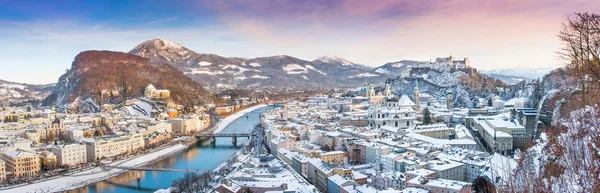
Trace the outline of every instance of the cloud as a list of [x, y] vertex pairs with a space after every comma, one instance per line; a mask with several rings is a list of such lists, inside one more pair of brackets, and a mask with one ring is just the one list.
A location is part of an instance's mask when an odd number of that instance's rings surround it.
[[168, 22], [173, 21], [179, 19], [179, 17], [169, 17], [169, 18], [158, 20], [151, 21], [146, 24], [156, 24]]
[[206, 6], [213, 9], [222, 23], [257, 44], [280, 48], [287, 54], [306, 58], [326, 54], [338, 55], [359, 63], [375, 66], [394, 60], [409, 59], [427, 60], [440, 56], [453, 55], [461, 57], [470, 57], [477, 68], [492, 68], [502, 66], [548, 66], [557, 64], [554, 55], [561, 46], [555, 35], [560, 29], [561, 23], [566, 21], [567, 16], [577, 11], [596, 10], [600, 9], [600, 3], [582, 0], [566, 1], [553, 1], [539, 0], [523, 1], [517, 0], [476, 2], [464, 0], [413, 1], [393, 0], [368, 1], [358, 0], [336, 1], [311, 0], [303, 1], [282, 1], [270, 2], [255, 0], [226, 1], [222, 0], [207, 0], [201, 2]]

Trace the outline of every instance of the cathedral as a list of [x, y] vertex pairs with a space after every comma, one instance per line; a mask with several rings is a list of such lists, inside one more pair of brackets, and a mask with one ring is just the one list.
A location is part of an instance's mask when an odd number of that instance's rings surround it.
[[[416, 113], [415, 108], [419, 106], [411, 100], [408, 96], [402, 95], [400, 98], [392, 94], [390, 85], [386, 83], [386, 87], [383, 93], [379, 92], [378, 95], [373, 94], [375, 91], [372, 85], [367, 89], [367, 94], [370, 104], [368, 111], [368, 117], [367, 117], [369, 124], [372, 128], [380, 128], [383, 126], [389, 126], [401, 129], [406, 129], [413, 126], [416, 119]], [[417, 92], [415, 96], [415, 100], [418, 100], [418, 86], [415, 88]]]

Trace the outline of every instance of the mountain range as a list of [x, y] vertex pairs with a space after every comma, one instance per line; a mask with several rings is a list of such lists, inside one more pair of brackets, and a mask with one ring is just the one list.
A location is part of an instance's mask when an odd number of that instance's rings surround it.
[[[494, 75], [498, 76], [500, 75], [502, 76], [515, 78], [520, 79], [530, 80], [540, 78], [547, 74], [552, 70], [556, 68], [554, 67], [540, 67], [538, 68], [504, 68], [498, 69], [484, 70], [480, 70], [481, 72], [494, 76]], [[501, 77], [496, 77], [499, 78]]]
[[160, 39], [144, 41], [129, 52], [129, 53], [141, 56], [156, 62], [160, 62], [172, 65], [206, 88], [213, 90], [232, 89], [245, 89], [268, 88], [274, 89], [297, 88], [323, 88], [354, 87], [365, 82], [382, 82], [389, 76], [374, 71], [370, 68], [338, 57], [321, 57], [311, 61], [303, 60], [295, 57], [284, 55], [253, 58], [249, 59], [236, 57], [224, 57], [219, 55], [198, 53], [176, 43]]
[[[85, 51], [76, 56], [71, 68], [60, 78], [51, 95], [46, 98], [43, 104], [52, 104], [58, 107], [67, 107], [84, 103], [94, 105], [105, 102], [114, 102], [142, 95], [145, 87], [149, 84], [154, 84], [157, 88], [170, 90], [174, 101], [180, 104], [202, 104], [215, 102], [214, 93], [230, 89], [308, 89], [351, 87], [355, 88], [366, 82], [381, 84], [389, 78], [407, 77], [413, 67], [428, 67], [434, 70], [420, 76], [424, 79], [440, 85], [457, 85], [459, 78], [465, 73], [449, 71], [449, 67], [425, 61], [403, 60], [389, 63], [373, 68], [352, 62], [339, 57], [320, 57], [311, 61], [285, 55], [252, 58], [226, 57], [213, 54], [198, 53], [176, 43], [160, 39], [155, 39], [142, 42], [127, 53], [107, 51]], [[522, 79], [499, 74], [508, 81]], [[15, 93], [15, 91], [0, 90], [0, 94]], [[496, 73], [513, 73], [506, 69], [505, 71], [489, 71]], [[108, 97], [102, 93], [118, 93], [118, 97], [112, 95]]]
[[33, 101], [39, 101], [43, 100], [46, 96], [50, 95], [53, 89], [55, 84], [48, 84], [40, 85], [19, 83], [2, 80], [0, 80], [0, 101], [12, 104], [17, 104], [22, 102]]

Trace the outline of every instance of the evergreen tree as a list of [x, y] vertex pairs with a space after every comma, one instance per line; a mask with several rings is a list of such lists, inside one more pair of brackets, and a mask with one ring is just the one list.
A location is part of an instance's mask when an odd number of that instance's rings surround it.
[[424, 109], [423, 114], [423, 123], [426, 124], [431, 124], [432, 122], [431, 117], [431, 113], [428, 108], [428, 107]]

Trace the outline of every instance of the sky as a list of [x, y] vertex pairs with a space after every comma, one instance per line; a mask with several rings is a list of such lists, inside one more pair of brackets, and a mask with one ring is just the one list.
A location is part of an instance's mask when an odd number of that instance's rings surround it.
[[428, 1], [404, 0], [382, 0], [372, 1], [358, 0], [338, 1], [316, 0], [204, 0], [160, 1], [151, 0], [137, 1], [80, 1], [74, 0], [36, 1], [22, 0], [16, 1], [0, 0], [0, 79], [34, 84], [53, 83], [70, 67], [74, 57], [83, 50], [107, 50], [127, 52], [145, 40], [159, 38], [175, 42], [199, 53], [210, 53], [224, 56], [252, 58], [261, 56], [288, 55], [311, 61], [321, 56], [338, 56], [360, 64], [376, 66], [399, 60], [433, 60], [437, 57], [453, 56], [459, 58], [468, 57], [474, 67], [481, 69], [554, 67], [562, 64], [556, 53], [563, 46], [556, 36], [564, 22], [576, 12], [588, 12], [600, 10], [600, 0], [498, 0], [432, 0]]

